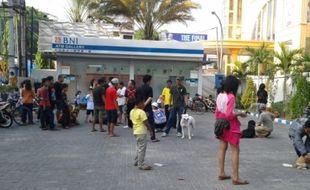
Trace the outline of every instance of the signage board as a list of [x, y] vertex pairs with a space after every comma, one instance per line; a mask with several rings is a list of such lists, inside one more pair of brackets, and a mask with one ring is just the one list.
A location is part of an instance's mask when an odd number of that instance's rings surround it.
[[182, 42], [192, 42], [197, 41], [206, 40], [208, 39], [208, 35], [204, 34], [196, 34], [180, 33], [167, 33], [167, 39], [170, 40], [174, 40]]

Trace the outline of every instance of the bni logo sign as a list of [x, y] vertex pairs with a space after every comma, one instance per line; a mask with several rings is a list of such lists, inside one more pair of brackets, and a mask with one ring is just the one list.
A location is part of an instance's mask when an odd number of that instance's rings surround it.
[[77, 45], [78, 43], [78, 38], [74, 37], [67, 37], [59, 36], [55, 36], [54, 38], [54, 42], [57, 44], [68, 44]]

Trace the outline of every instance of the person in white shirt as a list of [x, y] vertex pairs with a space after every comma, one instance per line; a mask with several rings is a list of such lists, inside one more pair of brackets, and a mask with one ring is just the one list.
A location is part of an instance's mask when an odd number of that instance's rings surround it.
[[126, 87], [125, 87], [123, 82], [120, 82], [119, 85], [119, 87], [117, 91], [118, 98], [117, 99], [118, 104], [119, 108], [119, 116], [118, 114], [119, 123], [125, 122], [123, 123], [126, 124], [126, 115], [125, 117], [126, 111], [126, 96], [125, 98], [126, 91]]
[[[89, 121], [91, 124], [92, 122], [92, 121], [94, 114], [94, 106], [93, 97], [92, 90], [94, 89], [90, 88], [89, 91], [89, 92], [86, 96], [87, 104], [86, 111], [87, 109], [86, 114], [85, 122], [87, 123]], [[91, 119], [89, 119], [89, 117], [91, 114]]]

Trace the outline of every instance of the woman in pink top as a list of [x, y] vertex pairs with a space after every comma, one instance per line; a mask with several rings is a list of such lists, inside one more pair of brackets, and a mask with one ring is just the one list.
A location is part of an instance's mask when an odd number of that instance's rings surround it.
[[232, 151], [232, 168], [233, 172], [232, 179], [232, 183], [235, 185], [244, 185], [249, 183], [244, 181], [239, 178], [239, 144], [241, 135], [240, 128], [240, 123], [237, 116], [244, 117], [248, 116], [244, 113], [235, 113], [234, 111], [236, 95], [239, 85], [239, 81], [236, 77], [232, 76], [227, 76], [223, 82], [222, 89], [218, 95], [217, 99], [216, 104], [217, 105], [215, 115], [216, 119], [224, 119], [228, 121], [230, 125], [230, 129], [224, 129], [223, 134], [218, 138], [220, 143], [219, 148], [218, 156], [219, 166], [220, 171], [219, 180], [223, 180], [230, 179], [230, 176], [226, 175], [224, 167], [225, 161], [226, 151], [229, 143]]

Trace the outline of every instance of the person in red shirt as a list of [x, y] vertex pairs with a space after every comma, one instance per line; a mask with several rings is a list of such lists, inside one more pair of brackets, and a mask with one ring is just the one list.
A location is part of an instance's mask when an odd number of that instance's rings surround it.
[[111, 81], [111, 86], [107, 88], [106, 92], [105, 107], [106, 112], [107, 116], [107, 121], [109, 133], [110, 137], [117, 137], [119, 136], [114, 133], [114, 126], [116, 125], [117, 121], [117, 116], [118, 118], [117, 111], [118, 106], [117, 99], [117, 91], [116, 89], [118, 85], [119, 81], [117, 78], [113, 78]]
[[47, 130], [49, 125], [49, 129], [52, 130], [56, 130], [53, 122], [54, 118], [54, 117], [51, 105], [49, 93], [49, 86], [50, 84], [48, 79], [44, 78], [43, 80], [42, 78], [42, 86], [39, 90], [39, 95], [40, 99], [39, 103], [40, 107], [40, 117], [42, 130]]

